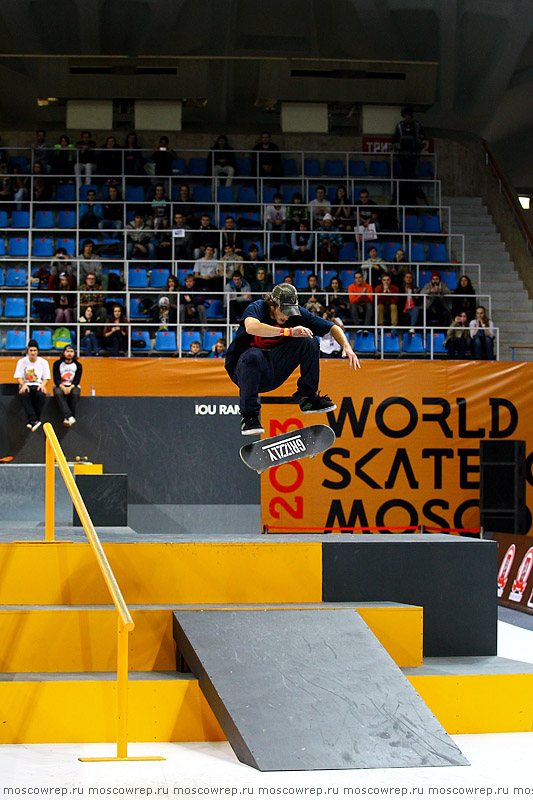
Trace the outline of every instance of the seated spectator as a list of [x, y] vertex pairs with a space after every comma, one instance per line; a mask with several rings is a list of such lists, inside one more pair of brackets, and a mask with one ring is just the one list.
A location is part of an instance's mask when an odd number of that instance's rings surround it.
[[218, 241], [218, 236], [217, 229], [211, 223], [209, 215], [203, 214], [200, 219], [200, 225], [193, 235], [194, 246], [193, 257], [200, 260], [205, 254], [207, 244], [212, 247], [216, 257], [218, 257], [218, 251], [214, 244]]
[[183, 351], [182, 355], [187, 358], [205, 357], [205, 353], [202, 350], [200, 342], [196, 341], [192, 341], [190, 345], [189, 351]]
[[56, 248], [54, 256], [50, 266], [50, 277], [56, 279], [49, 281], [48, 288], [52, 290], [57, 288], [58, 276], [62, 273], [67, 273], [68, 276], [72, 278], [70, 285], [70, 289], [76, 289], [76, 281], [74, 271], [74, 263], [71, 261], [65, 248], [59, 247]]
[[227, 349], [226, 344], [226, 340], [220, 337], [212, 347], [209, 354], [209, 358], [218, 358], [225, 359]]
[[103, 334], [103, 340], [108, 348], [112, 348], [113, 352], [113, 356], [125, 355], [127, 350], [128, 342], [128, 330], [126, 326], [127, 319], [124, 313], [123, 306], [118, 303], [114, 303], [112, 308], [112, 312], [107, 319], [107, 324], [104, 329]]
[[98, 155], [99, 157], [99, 171], [107, 179], [107, 184], [117, 184], [117, 176], [123, 175], [122, 154], [121, 149], [117, 142], [115, 137], [111, 135], [106, 138], [103, 148]]
[[441, 280], [440, 272], [435, 270], [432, 274], [429, 282], [422, 288], [421, 293], [425, 297], [426, 317], [426, 324], [431, 327], [447, 328], [450, 322], [451, 302], [449, 297], [450, 293], [449, 287]]
[[262, 262], [265, 262], [265, 258], [259, 254], [259, 248], [255, 243], [251, 243], [248, 249], [248, 255], [244, 265], [244, 275], [246, 280], [251, 283], [254, 279], [257, 266]]
[[41, 161], [35, 161], [33, 170], [32, 191], [32, 198], [34, 205], [34, 210], [42, 210], [46, 208], [45, 204], [52, 199], [52, 186], [50, 182], [52, 180], [45, 177], [45, 169]]
[[70, 324], [74, 322], [74, 317], [76, 301], [76, 295], [71, 292], [70, 280], [67, 272], [62, 272], [59, 276], [58, 280], [57, 291], [52, 298], [55, 311], [55, 317], [54, 322], [57, 324], [63, 323]]
[[288, 273], [290, 274], [285, 275], [282, 282], [287, 283], [293, 286], [294, 286], [294, 277], [292, 273]]
[[[342, 346], [334, 338], [331, 333], [325, 335], [320, 337], [320, 358], [339, 358], [342, 354]], [[335, 315], [334, 307], [330, 307], [322, 313], [322, 317], [336, 324], [345, 332], [344, 326], [341, 319]]]
[[374, 291], [378, 297], [377, 302], [377, 317], [378, 325], [382, 326], [385, 324], [395, 327], [398, 323], [398, 288], [392, 284], [390, 275], [386, 273], [382, 275], [381, 283], [376, 286]]
[[244, 310], [252, 300], [250, 285], [244, 280], [242, 274], [236, 269], [232, 275], [231, 279], [226, 283], [225, 288], [226, 295], [224, 304], [229, 303], [229, 314], [230, 322], [234, 324], [239, 321]]
[[470, 330], [469, 323], [466, 312], [463, 311], [455, 316], [454, 320], [448, 329], [444, 343], [449, 359], [466, 359], [470, 342]]
[[194, 276], [205, 290], [218, 291], [222, 289], [222, 269], [215, 255], [215, 248], [208, 243], [205, 248], [205, 253], [203, 257], [198, 259], [194, 265]]
[[399, 323], [401, 327], [410, 326], [409, 334], [414, 334], [419, 319], [420, 305], [419, 289], [414, 283], [413, 273], [407, 272], [403, 277], [403, 283], [400, 289], [400, 293], [406, 295], [398, 298], [399, 312]]
[[97, 281], [95, 273], [89, 272], [86, 276], [84, 281], [80, 287], [80, 313], [84, 317], [87, 306], [92, 306], [93, 316], [96, 322], [106, 322], [107, 314], [104, 304], [104, 297], [102, 293], [102, 287]]
[[339, 251], [343, 244], [343, 240], [342, 235], [333, 223], [333, 218], [331, 214], [326, 213], [323, 218], [322, 224], [317, 227], [317, 256], [319, 261], [330, 262], [338, 262]]
[[470, 331], [473, 355], [475, 360], [493, 360], [494, 356], [494, 325], [492, 320], [487, 318], [486, 309], [482, 306], [476, 307], [476, 318], [470, 321]]
[[74, 171], [74, 165], [76, 157], [74, 145], [70, 143], [70, 138], [66, 135], [62, 135], [59, 139], [58, 143], [54, 145], [53, 170], [54, 174], [60, 176], [59, 182], [69, 182], [70, 177]]
[[[359, 194], [359, 200], [356, 206], [356, 213], [357, 225], [361, 226], [367, 229], [372, 225], [375, 226], [375, 231], [379, 230], [377, 205], [374, 201], [370, 199], [369, 193], [367, 189], [362, 189]], [[365, 237], [366, 242], [370, 239], [377, 239], [377, 234], [372, 233], [371, 235]]]
[[207, 320], [205, 303], [206, 297], [203, 293], [203, 289], [196, 281], [194, 274], [190, 273], [185, 276], [185, 284], [180, 295], [180, 323], [189, 323], [199, 320], [202, 325], [205, 325]]
[[87, 191], [87, 202], [80, 204], [79, 217], [79, 227], [82, 229], [95, 229], [99, 228], [103, 218], [103, 209], [101, 204], [97, 202], [96, 194], [95, 190], [92, 189]]
[[325, 296], [320, 292], [317, 275], [313, 274], [308, 276], [307, 280], [308, 284], [307, 290], [301, 293], [299, 303], [310, 312], [316, 315], [322, 315], [326, 309], [326, 305]]
[[465, 310], [469, 322], [476, 317], [476, 292], [469, 277], [465, 275], [461, 275], [458, 285], [453, 292], [454, 297], [452, 300], [452, 316], [455, 317]]
[[381, 281], [381, 278], [385, 271], [386, 262], [378, 256], [377, 248], [372, 246], [368, 251], [368, 258], [362, 263], [361, 268], [364, 273], [367, 277], [368, 282], [374, 287], [378, 285]]
[[80, 283], [84, 282], [89, 274], [92, 273], [96, 276], [98, 282], [105, 291], [108, 289], [108, 276], [103, 274], [102, 267], [102, 263], [94, 252], [94, 242], [90, 239], [82, 240], [82, 252], [80, 256], [79, 267], [79, 279]]
[[50, 270], [46, 265], [42, 265], [37, 269], [32, 270], [31, 285], [32, 289], [48, 288], [50, 279]]
[[334, 219], [334, 222], [339, 231], [346, 231], [350, 232], [354, 230], [355, 220], [353, 208], [344, 186], [339, 186], [332, 204], [332, 208], [331, 212]]
[[232, 245], [228, 243], [224, 247], [224, 256], [220, 259], [223, 280], [226, 281], [230, 281], [235, 271], [240, 272], [241, 276], [244, 277], [244, 260], [242, 256], [236, 254]]
[[169, 325], [176, 324], [177, 322], [177, 311], [176, 307], [171, 305], [169, 297], [165, 296], [161, 296], [152, 308], [150, 313], [152, 322], [159, 325], [158, 330], [168, 330]]
[[98, 229], [109, 230], [121, 230], [124, 226], [124, 209], [118, 188], [114, 185], [108, 186], [108, 199], [102, 203], [102, 214], [103, 218], [98, 225]]
[[17, 361], [14, 377], [19, 385], [19, 397], [27, 418], [26, 427], [34, 432], [41, 426], [40, 418], [45, 404], [47, 392], [46, 385], [51, 376], [48, 362], [43, 358], [39, 356], [39, 348], [36, 340], [30, 339], [28, 343], [26, 355]]
[[217, 177], [217, 185], [219, 176], [226, 176], [225, 187], [231, 187], [233, 178], [235, 176], [237, 168], [234, 149], [229, 144], [226, 135], [220, 135], [212, 147], [210, 153], [210, 157], [208, 160], [207, 175]]
[[80, 139], [76, 144], [78, 154], [77, 163], [74, 164], [74, 171], [76, 175], [78, 185], [80, 184], [82, 176], [85, 176], [85, 184], [91, 184], [92, 180], [92, 176], [96, 173], [96, 159], [94, 151], [96, 144], [92, 138], [92, 134], [88, 131], [82, 131]]
[[41, 164], [42, 172], [48, 175], [51, 171], [50, 157], [51, 157], [52, 144], [46, 139], [46, 132], [42, 128], [36, 131], [35, 139], [32, 143], [31, 146], [33, 153], [33, 159], [34, 175], [35, 173], [35, 166], [38, 161]]
[[293, 195], [291, 204], [287, 208], [287, 219], [286, 226], [287, 230], [299, 230], [300, 221], [306, 223], [308, 230], [311, 223], [310, 213], [308, 207], [304, 204], [302, 194], [296, 191]]
[[300, 221], [298, 231], [294, 230], [291, 235], [291, 246], [292, 250], [291, 259], [297, 261], [308, 263], [314, 260], [314, 249], [313, 234], [308, 231], [308, 224], [304, 221]]
[[234, 252], [244, 258], [244, 252], [242, 248], [243, 242], [243, 234], [238, 232], [234, 218], [230, 215], [228, 215], [225, 220], [225, 226], [222, 230], [221, 235], [221, 241], [222, 251], [225, 252], [225, 246], [228, 244], [232, 246], [234, 250]]
[[0, 166], [0, 201], [9, 201], [13, 199], [12, 178], [8, 174], [8, 168], [7, 163], [1, 161]]
[[12, 170], [14, 176], [12, 180], [12, 185], [13, 199], [17, 204], [16, 209], [21, 211], [23, 203], [29, 199], [30, 184], [29, 183], [29, 177], [23, 174], [21, 166], [18, 163], [13, 165]]
[[174, 216], [172, 229], [173, 237], [174, 260], [192, 260], [193, 256], [193, 233], [190, 226], [187, 223], [185, 216], [179, 212], [175, 212]]
[[127, 137], [124, 146], [124, 174], [130, 176], [138, 176], [146, 174], [144, 168], [146, 161], [142, 154], [142, 151], [138, 142], [137, 136], [135, 132], [130, 132]]
[[348, 297], [350, 304], [350, 315], [353, 323], [359, 326], [362, 320], [364, 328], [371, 327], [373, 315], [373, 295], [372, 286], [364, 281], [363, 273], [358, 269], [354, 275], [354, 282], [348, 288]]
[[80, 328], [81, 347], [85, 349], [85, 354], [88, 358], [99, 353], [100, 345], [99, 336], [101, 329], [96, 328], [93, 309], [91, 305], [85, 307], [83, 315], [79, 317], [79, 322], [83, 323]]
[[331, 204], [326, 195], [326, 187], [320, 184], [315, 190], [316, 196], [309, 204], [314, 229], [318, 228], [323, 223], [324, 215], [331, 212]]
[[167, 228], [169, 224], [169, 215], [168, 202], [165, 194], [165, 190], [162, 183], [155, 184], [153, 201], [151, 202], [149, 219], [154, 230], [157, 230]]
[[152, 239], [153, 235], [150, 221], [146, 219], [140, 210], [134, 211], [134, 218], [126, 225], [127, 237], [127, 259], [144, 259], [155, 260], [156, 253], [156, 249]]
[[76, 410], [80, 395], [80, 383], [83, 369], [82, 364], [78, 362], [75, 350], [72, 345], [66, 345], [59, 359], [54, 362], [52, 371], [54, 383], [53, 394], [63, 418], [63, 424], [68, 427], [76, 423]]
[[409, 267], [405, 253], [402, 249], [396, 250], [394, 261], [388, 264], [388, 271], [391, 276], [392, 282], [395, 285], [401, 290], [402, 288], [404, 276], [409, 271]]
[[[255, 280], [251, 284], [251, 289], [254, 294], [266, 294], [271, 292], [273, 288], [273, 283], [267, 276], [266, 268], [261, 265], [256, 267], [255, 274]], [[261, 299], [257, 296], [254, 296], [253, 299]]]
[[255, 174], [260, 178], [269, 178], [281, 176], [281, 163], [279, 147], [270, 141], [270, 133], [267, 131], [263, 131], [260, 136], [260, 141], [253, 147], [253, 164], [255, 168]]
[[[271, 231], [275, 231], [281, 234], [285, 230], [285, 226], [287, 214], [287, 208], [282, 201], [282, 194], [276, 193], [273, 199], [273, 203], [266, 206], [264, 219], [267, 230]], [[283, 236], [281, 236], [281, 240], [283, 241]]]
[[179, 201], [173, 205], [174, 213], [179, 213], [184, 217], [187, 224], [194, 229], [196, 225], [196, 216], [195, 207], [191, 199], [189, 186], [183, 182], [179, 187]]
[[332, 309], [336, 317], [344, 318], [350, 315], [348, 295], [343, 294], [343, 288], [341, 280], [336, 276], [331, 278], [329, 283], [324, 290], [326, 293], [326, 300], [328, 304], [328, 308]]

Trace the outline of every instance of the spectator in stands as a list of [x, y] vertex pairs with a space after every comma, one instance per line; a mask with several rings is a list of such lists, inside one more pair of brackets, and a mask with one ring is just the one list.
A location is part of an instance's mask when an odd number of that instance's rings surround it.
[[19, 397], [27, 417], [27, 423], [26, 427], [34, 432], [41, 426], [40, 418], [46, 401], [46, 385], [51, 376], [48, 362], [43, 358], [39, 356], [39, 348], [36, 339], [29, 339], [26, 356], [18, 360], [14, 375], [19, 385]]
[[196, 340], [191, 342], [189, 350], [182, 353], [183, 357], [189, 358], [204, 357], [206, 355], [202, 352], [201, 343]]
[[475, 360], [493, 360], [494, 356], [494, 325], [492, 320], [487, 317], [486, 310], [483, 306], [476, 307], [476, 318], [470, 321], [470, 332], [472, 343], [473, 356]]
[[105, 322], [107, 315], [106, 310], [103, 304], [104, 298], [101, 285], [97, 281], [95, 273], [89, 272], [86, 276], [84, 281], [80, 287], [80, 312], [84, 317], [87, 306], [92, 306], [93, 316], [96, 322]]
[[342, 283], [339, 277], [335, 276], [331, 278], [329, 283], [324, 290], [326, 293], [326, 299], [329, 309], [333, 309], [335, 316], [344, 318], [350, 315], [349, 302], [347, 295], [343, 293], [343, 288]]
[[260, 136], [260, 141], [253, 147], [254, 155], [252, 156], [255, 167], [255, 174], [260, 178], [269, 178], [281, 176], [281, 163], [279, 147], [270, 140], [270, 133], [267, 131], [263, 131]]
[[250, 283], [254, 280], [256, 269], [260, 263], [265, 262], [265, 258], [261, 256], [258, 245], [254, 242], [251, 242], [248, 247], [248, 254], [247, 254], [244, 266], [244, 278]]
[[331, 208], [331, 204], [326, 195], [326, 188], [322, 185], [318, 185], [315, 190], [316, 196], [309, 204], [310, 210], [312, 216], [313, 226], [315, 229], [322, 224], [325, 214], [330, 212]]
[[287, 273], [289, 274], [285, 275], [282, 282], [287, 283], [293, 286], [294, 286], [294, 277], [292, 273]]
[[[359, 196], [359, 200], [356, 205], [356, 213], [357, 225], [367, 230], [364, 236], [366, 241], [377, 239], [378, 221], [377, 205], [374, 201], [370, 199], [369, 193], [367, 189], [361, 189]], [[368, 227], [374, 225], [374, 229]]]
[[287, 230], [299, 230], [300, 222], [305, 222], [308, 230], [311, 223], [309, 208], [303, 202], [303, 198], [301, 192], [295, 192], [293, 195], [291, 204], [287, 208], [287, 217], [286, 226]]
[[461, 275], [458, 285], [453, 292], [454, 297], [452, 301], [452, 316], [455, 317], [463, 311], [467, 313], [468, 322], [475, 318], [476, 314], [476, 292], [469, 277], [465, 275]]
[[128, 334], [128, 330], [126, 326], [127, 321], [123, 307], [120, 303], [115, 303], [112, 308], [112, 312], [107, 319], [107, 324], [104, 329], [103, 334], [103, 340], [108, 348], [111, 347], [113, 351], [113, 356], [125, 355], [127, 350]]
[[173, 254], [174, 260], [192, 260], [193, 256], [193, 233], [184, 216], [181, 212], [176, 212], [174, 215], [172, 230], [173, 244]]
[[354, 274], [354, 282], [348, 288], [348, 297], [350, 304], [350, 316], [355, 325], [360, 325], [362, 323], [365, 328], [371, 327], [373, 315], [373, 293], [372, 286], [364, 281], [362, 270], [357, 270]]
[[180, 323], [187, 323], [196, 321], [198, 319], [202, 325], [206, 325], [206, 311], [205, 302], [206, 298], [202, 287], [197, 283], [194, 275], [190, 273], [185, 276], [185, 283], [180, 296]]
[[225, 187], [231, 187], [237, 168], [234, 149], [230, 146], [226, 135], [220, 135], [212, 146], [207, 164], [207, 175], [216, 177], [218, 182], [219, 176], [226, 176]]
[[12, 166], [12, 171], [14, 175], [12, 179], [12, 186], [13, 198], [17, 204], [16, 209], [21, 211], [23, 202], [29, 200], [29, 192], [30, 188], [29, 177], [23, 174], [21, 165], [17, 163]]
[[[273, 283], [267, 275], [266, 268], [262, 265], [255, 268], [255, 279], [251, 284], [251, 289], [254, 294], [256, 293], [265, 294], [271, 292], [273, 288]], [[259, 298], [254, 295], [254, 300]]]
[[38, 161], [41, 165], [44, 173], [49, 174], [51, 171], [50, 156], [50, 152], [52, 149], [52, 145], [46, 138], [46, 133], [44, 129], [38, 129], [34, 140], [31, 145], [33, 153], [33, 166], [35, 169], [35, 165]]
[[231, 280], [235, 271], [240, 272], [242, 278], [244, 275], [244, 260], [242, 256], [235, 253], [234, 247], [230, 244], [226, 244], [224, 248], [224, 255], [221, 259], [221, 264], [222, 274], [225, 282]]
[[307, 277], [308, 288], [300, 297], [300, 305], [301, 305], [313, 314], [322, 316], [326, 308], [326, 304], [325, 295], [320, 292], [317, 275], [312, 274]]
[[209, 358], [220, 358], [224, 359], [226, 355], [226, 351], [227, 349], [226, 344], [226, 340], [223, 338], [219, 338], [212, 347], [209, 354]]
[[400, 294], [407, 295], [398, 299], [399, 309], [399, 323], [401, 327], [410, 326], [409, 334], [414, 334], [418, 321], [420, 309], [420, 297], [418, 296], [420, 292], [419, 288], [414, 283], [414, 278], [411, 272], [404, 273], [402, 285], [400, 288]]
[[243, 234], [239, 233], [236, 227], [235, 219], [229, 214], [225, 219], [225, 226], [222, 230], [221, 237], [221, 242], [222, 250], [225, 251], [225, 246], [229, 244], [233, 247], [234, 251], [240, 256], [244, 257], [244, 252], [242, 248], [243, 240]]
[[450, 322], [451, 302], [449, 297], [450, 293], [449, 287], [442, 281], [440, 272], [435, 270], [432, 274], [429, 282], [421, 289], [421, 294], [425, 296], [426, 318], [426, 325], [433, 327], [447, 328]]
[[377, 319], [378, 325], [390, 324], [394, 329], [398, 323], [398, 287], [393, 285], [389, 273], [382, 274], [381, 283], [376, 286], [374, 291], [378, 297], [377, 302]]
[[72, 261], [71, 261], [65, 248], [59, 247], [55, 251], [53, 259], [50, 266], [50, 279], [48, 283], [48, 288], [52, 290], [56, 289], [58, 284], [58, 278], [61, 273], [66, 273], [71, 280], [69, 281], [71, 290], [76, 290], [76, 279], [74, 273], [74, 266]]
[[63, 418], [63, 424], [68, 427], [76, 423], [76, 410], [80, 395], [80, 383], [83, 369], [82, 364], [78, 362], [75, 350], [72, 345], [66, 345], [59, 359], [54, 362], [52, 372], [54, 383], [53, 394]]
[[176, 324], [177, 320], [177, 308], [171, 305], [169, 297], [165, 296], [161, 296], [153, 306], [150, 313], [152, 322], [159, 325], [158, 330], [168, 330], [169, 325]]
[[40, 289], [47, 288], [49, 284], [50, 276], [50, 269], [45, 265], [41, 265], [39, 268], [32, 270], [31, 281], [31, 289]]
[[374, 287], [378, 285], [381, 281], [381, 277], [385, 272], [386, 262], [378, 256], [378, 252], [376, 247], [373, 246], [368, 249], [368, 258], [362, 263], [361, 267], [364, 273], [367, 277], [368, 282]]
[[280, 240], [284, 241], [284, 236], [281, 232], [285, 231], [285, 226], [287, 214], [287, 206], [283, 205], [281, 193], [276, 193], [273, 199], [273, 203], [266, 206], [264, 219], [267, 230], [276, 232], [280, 234]]
[[127, 259], [141, 259], [146, 260], [147, 258], [151, 261], [155, 260], [156, 254], [156, 250], [155, 245], [152, 240], [152, 230], [150, 221], [145, 218], [141, 210], [134, 211], [134, 218], [126, 225], [127, 237]]
[[81, 342], [81, 347], [85, 349], [85, 354], [88, 358], [94, 355], [98, 355], [100, 347], [99, 337], [100, 329], [95, 328], [94, 312], [92, 305], [85, 306], [83, 315], [78, 320], [82, 324], [80, 328]]
[[108, 190], [108, 200], [102, 203], [102, 208], [103, 218], [98, 225], [98, 229], [109, 230], [121, 230], [124, 226], [124, 209], [118, 188], [114, 185], [109, 185]]
[[175, 316], [177, 321], [178, 309], [178, 293], [180, 286], [177, 277], [174, 275], [169, 275], [162, 293], [159, 297], [166, 296], [169, 300], [170, 309], [174, 309]]
[[59, 276], [57, 288], [57, 292], [52, 298], [55, 309], [55, 324], [63, 323], [70, 324], [74, 321], [74, 313], [76, 302], [76, 298], [75, 294], [71, 294], [71, 289], [69, 277], [66, 272], [62, 272]]
[[106, 138], [103, 148], [99, 154], [99, 171], [107, 180], [107, 184], [117, 184], [116, 176], [123, 174], [122, 152], [120, 147], [117, 142], [115, 137], [111, 135]]
[[388, 270], [392, 280], [392, 283], [400, 289], [402, 288], [404, 276], [408, 271], [409, 269], [404, 249], [398, 249], [395, 254], [394, 261], [388, 264]]
[[70, 138], [66, 135], [62, 135], [59, 139], [58, 143], [54, 145], [54, 155], [53, 172], [59, 176], [59, 182], [71, 182], [69, 177], [73, 174], [75, 158], [74, 145], [70, 143]]
[[169, 223], [169, 216], [168, 201], [165, 192], [165, 188], [162, 183], [156, 183], [154, 190], [154, 196], [150, 208], [150, 214], [149, 219], [154, 230], [164, 229], [168, 227]]
[[212, 244], [205, 245], [205, 254], [194, 263], [194, 276], [205, 290], [217, 291], [222, 290], [222, 269], [215, 255], [215, 250]]
[[170, 148], [168, 136], [162, 135], [159, 139], [159, 144], [154, 151], [151, 156], [154, 165], [154, 176], [169, 177], [172, 175], [172, 163], [177, 157], [176, 153]]
[[299, 222], [299, 229], [292, 232], [291, 237], [291, 246], [292, 252], [291, 257], [292, 261], [308, 263], [314, 260], [314, 247], [313, 234], [308, 229], [308, 224], [304, 221]]
[[[320, 337], [320, 358], [339, 358], [342, 354], [342, 347], [332, 335], [331, 333], [328, 333]], [[345, 333], [345, 329], [342, 320], [336, 315], [334, 307], [330, 307], [322, 313], [322, 317], [327, 320], [333, 322], [341, 328]]]
[[217, 228], [212, 224], [208, 214], [203, 214], [200, 219], [200, 225], [193, 235], [194, 247], [193, 257], [198, 260], [205, 255], [206, 248], [209, 244], [212, 248], [216, 259], [218, 256], [218, 251], [215, 246], [218, 237]]
[[136, 133], [134, 132], [130, 132], [127, 137], [124, 147], [124, 171], [125, 175], [133, 176], [137, 176], [145, 174], [144, 166], [146, 161], [142, 154], [142, 151], [139, 145]]
[[242, 275], [238, 270], [234, 270], [231, 278], [226, 284], [224, 290], [226, 294], [224, 299], [225, 303], [229, 303], [229, 315], [230, 321], [233, 325], [239, 321], [244, 310], [252, 300], [250, 284], [244, 280]]
[[332, 214], [326, 213], [323, 218], [322, 224], [317, 227], [317, 253], [319, 261], [330, 262], [337, 262], [339, 257], [339, 252], [343, 242], [342, 235], [335, 226]]
[[173, 205], [174, 213], [181, 213], [185, 219], [187, 224], [194, 228], [196, 224], [196, 218], [195, 209], [190, 196], [190, 190], [187, 184], [184, 183], [179, 186], [179, 202]]
[[97, 202], [96, 192], [93, 188], [87, 191], [87, 201], [80, 204], [80, 208], [79, 229], [89, 229], [93, 230], [98, 229], [103, 218], [103, 209], [101, 204]]
[[6, 162], [0, 162], [0, 201], [9, 201], [13, 199], [12, 182], [12, 178], [8, 174], [8, 167]]
[[462, 359], [466, 358], [470, 342], [470, 332], [469, 323], [466, 312], [463, 311], [455, 316], [454, 320], [448, 329], [444, 343], [444, 347], [447, 349], [449, 359]]
[[87, 276], [91, 273], [95, 275], [102, 288], [106, 291], [108, 286], [107, 275], [103, 275], [102, 268], [102, 264], [98, 257], [94, 252], [94, 242], [90, 239], [82, 240], [82, 251], [79, 263], [79, 277], [80, 283], [84, 282]]
[[74, 166], [74, 170], [77, 177], [77, 181], [78, 187], [81, 182], [81, 177], [85, 175], [85, 184], [90, 184], [92, 180], [92, 176], [96, 173], [96, 157], [94, 151], [96, 144], [90, 132], [85, 130], [81, 132], [81, 137], [76, 144], [78, 151], [78, 159]]
[[414, 111], [412, 107], [405, 107], [401, 112], [402, 119], [396, 126], [392, 139], [393, 148], [398, 154], [401, 167], [401, 177], [407, 179], [411, 179], [416, 177], [416, 171], [418, 156], [421, 150], [425, 135], [419, 122], [414, 119]]
[[332, 204], [332, 208], [331, 212], [334, 219], [334, 222], [339, 231], [350, 232], [354, 230], [355, 220], [354, 211], [350, 199], [347, 194], [345, 186], [338, 186], [336, 194]]
[[[7, 150], [3, 147], [0, 146], [0, 164], [7, 164], [8, 157], [7, 156]], [[2, 139], [0, 135], [0, 144], [2, 141]]]
[[49, 178], [48, 180], [44, 177], [45, 171], [44, 164], [40, 161], [35, 161], [33, 167], [32, 190], [32, 198], [34, 206], [34, 210], [41, 210], [47, 207], [42, 205], [52, 199], [52, 187]]

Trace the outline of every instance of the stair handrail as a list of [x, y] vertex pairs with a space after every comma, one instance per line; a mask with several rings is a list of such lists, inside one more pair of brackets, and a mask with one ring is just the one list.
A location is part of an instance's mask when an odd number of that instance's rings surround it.
[[521, 229], [526, 239], [526, 244], [533, 252], [533, 236], [525, 219], [521, 208], [516, 199], [515, 195], [498, 165], [486, 141], [482, 141], [486, 156], [486, 162], [492, 169], [498, 179], [500, 190], [502, 190]]

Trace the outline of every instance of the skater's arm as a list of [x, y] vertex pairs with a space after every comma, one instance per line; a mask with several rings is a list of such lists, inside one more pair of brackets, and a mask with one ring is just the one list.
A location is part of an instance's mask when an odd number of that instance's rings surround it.
[[349, 366], [355, 369], [360, 368], [360, 363], [358, 358], [351, 347], [350, 343], [341, 327], [336, 324], [334, 324], [331, 329], [331, 334], [335, 340], [339, 343], [343, 350], [342, 358], [348, 358]]
[[246, 332], [250, 335], [270, 338], [279, 338], [280, 336], [309, 337], [313, 337], [312, 331], [304, 326], [298, 326], [294, 328], [287, 328], [260, 322], [256, 317], [247, 317], [244, 321]]

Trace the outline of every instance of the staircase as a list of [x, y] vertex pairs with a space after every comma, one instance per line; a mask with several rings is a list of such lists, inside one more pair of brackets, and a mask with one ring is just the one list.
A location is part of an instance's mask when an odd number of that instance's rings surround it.
[[[465, 235], [465, 259], [467, 263], [481, 264], [481, 285], [477, 287], [475, 274], [470, 276], [476, 289], [482, 293], [492, 295], [492, 317], [494, 324], [500, 331], [500, 360], [511, 360], [511, 345], [527, 345], [533, 342], [533, 304], [516, 270], [503, 241], [486, 207], [480, 197], [443, 197], [443, 205], [451, 206], [451, 232]], [[514, 356], [518, 360], [533, 360], [533, 349], [529, 351], [520, 351]]]

